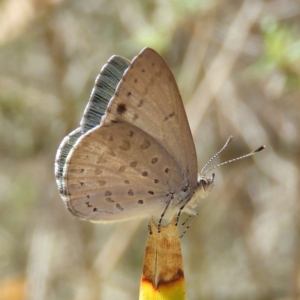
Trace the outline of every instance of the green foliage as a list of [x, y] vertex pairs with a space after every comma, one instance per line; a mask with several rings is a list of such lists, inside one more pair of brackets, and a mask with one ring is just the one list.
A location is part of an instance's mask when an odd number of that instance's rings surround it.
[[263, 34], [263, 41], [264, 53], [260, 60], [255, 64], [253, 69], [257, 75], [265, 76], [274, 72], [280, 73], [284, 78], [287, 88], [300, 88], [300, 35], [294, 26], [281, 24], [272, 18], [267, 18], [262, 22], [261, 26]]

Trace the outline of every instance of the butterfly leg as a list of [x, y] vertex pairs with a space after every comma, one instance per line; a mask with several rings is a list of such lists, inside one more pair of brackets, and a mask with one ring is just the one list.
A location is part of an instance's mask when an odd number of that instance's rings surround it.
[[189, 220], [192, 216], [193, 215], [189, 215], [186, 219], [182, 224], [184, 226]]
[[153, 233], [149, 222], [148, 226], [148, 230], [150, 235], [154, 234]]
[[160, 219], [159, 220], [157, 228], [158, 226], [158, 233], [162, 232], [161, 231], [161, 226], [162, 220], [171, 202], [173, 198], [173, 194], [170, 200], [169, 200], [162, 214], [161, 215]]
[[183, 224], [185, 224], [187, 221], [188, 219], [189, 221], [190, 217], [194, 217], [193, 218], [186, 228], [181, 235], [180, 238], [182, 238], [188, 230], [195, 220], [197, 216], [198, 215], [191, 216], [191, 214]]
[[182, 206], [181, 206], [177, 215], [175, 227], [176, 225], [177, 227], [181, 213], [184, 208], [186, 204], [186, 203]]

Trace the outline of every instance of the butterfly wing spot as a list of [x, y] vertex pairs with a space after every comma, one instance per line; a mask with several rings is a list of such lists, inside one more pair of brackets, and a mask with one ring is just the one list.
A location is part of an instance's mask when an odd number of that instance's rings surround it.
[[98, 180], [97, 183], [98, 181], [99, 186], [103, 186], [107, 183], [106, 182], [105, 180]]
[[132, 189], [131, 188], [128, 192], [129, 197], [130, 196], [133, 196], [134, 194]]
[[154, 195], [154, 192], [152, 191], [148, 191], [149, 194]]
[[125, 173], [124, 172], [126, 168], [125, 166], [121, 166], [119, 169], [120, 174], [121, 173]]
[[[118, 103], [117, 110], [117, 114], [122, 115], [127, 111], [127, 107], [126, 106], [124, 103], [120, 103], [119, 105]], [[130, 91], [129, 93], [131, 94]]]
[[174, 117], [175, 113], [174, 111], [173, 113], [172, 113], [165, 117], [164, 121], [166, 121], [173, 117]]
[[151, 162], [153, 164], [154, 164], [158, 161], [158, 157], [157, 159], [156, 157], [152, 159]]
[[126, 151], [130, 150], [131, 146], [130, 141], [126, 140], [122, 140], [122, 145], [119, 146], [119, 149], [122, 150]]
[[141, 99], [138, 104], [137, 106], [139, 109], [142, 105], [143, 107], [144, 102], [144, 101], [145, 100]]
[[135, 162], [131, 162], [130, 165], [132, 168], [136, 167], [137, 165], [137, 161], [133, 161]]
[[116, 204], [116, 208], [122, 211], [125, 209], [118, 203]]
[[144, 202], [144, 201], [140, 199], [140, 201], [139, 199], [137, 203], [139, 204], [143, 204]]
[[148, 172], [147, 171], [143, 171], [142, 174], [143, 177], [147, 177], [148, 176]]
[[111, 196], [112, 194], [112, 192], [110, 191], [105, 191], [104, 195], [107, 196]]
[[145, 138], [143, 142], [140, 146], [140, 148], [144, 150], [149, 148], [151, 145], [151, 143], [147, 140]]
[[131, 139], [133, 137], [134, 133], [134, 131], [130, 130], [129, 129], [129, 134], [128, 135]]
[[95, 208], [94, 207], [93, 212], [98, 212], [102, 213], [113, 214], [113, 212], [105, 211], [101, 211], [97, 209], [99, 208]]
[[[80, 169], [70, 168], [68, 169], [68, 173], [73, 174], [80, 174], [84, 172], [84, 169]], [[59, 174], [58, 177], [60, 176]]]
[[157, 183], [155, 184], [159, 183], [159, 180], [158, 179], [154, 179], [154, 183]]
[[165, 173], [169, 173], [169, 168], [166, 168], [165, 171]]
[[105, 200], [112, 203], [113, 202], [115, 202], [112, 198], [108, 197], [106, 198], [105, 199]]
[[96, 164], [103, 164], [107, 162], [108, 161], [104, 158], [103, 157], [99, 158], [96, 162]]

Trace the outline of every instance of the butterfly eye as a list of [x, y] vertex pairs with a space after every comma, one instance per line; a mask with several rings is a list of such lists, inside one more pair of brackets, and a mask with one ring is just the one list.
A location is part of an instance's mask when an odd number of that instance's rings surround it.
[[206, 190], [210, 190], [212, 187], [214, 182], [215, 174], [213, 173], [211, 177], [212, 178], [204, 177], [200, 178], [199, 183], [198, 181], [198, 186], [203, 189]]
[[207, 178], [201, 178], [198, 184], [199, 186], [205, 188], [206, 185], [207, 187], [208, 182]]

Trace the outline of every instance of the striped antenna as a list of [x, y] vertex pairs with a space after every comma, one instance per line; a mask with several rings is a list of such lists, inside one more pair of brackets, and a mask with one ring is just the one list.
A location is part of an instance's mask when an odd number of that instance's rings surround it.
[[233, 159], [226, 161], [215, 166], [205, 171], [205, 169], [209, 163], [219, 155], [228, 145], [232, 139], [232, 136], [230, 136], [223, 147], [208, 161], [202, 169], [201, 172], [201, 176], [204, 176], [209, 172], [219, 167], [229, 163], [233, 162], [252, 156], [261, 151], [265, 149], [267, 147], [264, 145], [260, 146], [260, 147], [253, 151], [249, 153]]

